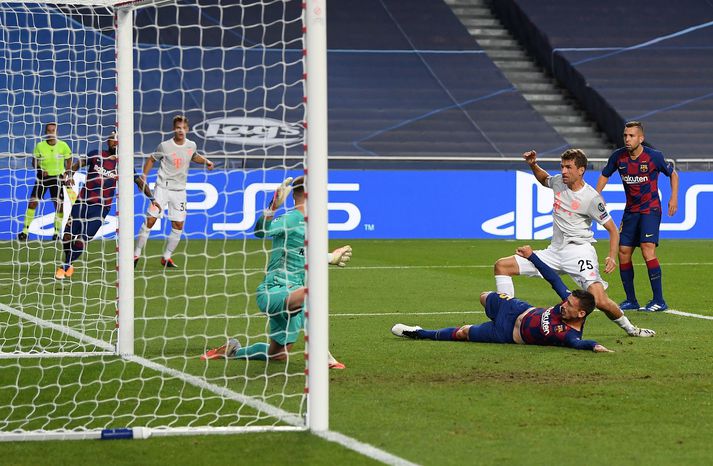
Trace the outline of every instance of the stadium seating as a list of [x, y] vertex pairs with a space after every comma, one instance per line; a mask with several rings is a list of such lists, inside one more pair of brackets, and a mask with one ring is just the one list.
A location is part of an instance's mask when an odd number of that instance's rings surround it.
[[[368, 160], [375, 156], [436, 156], [444, 159], [466, 156], [512, 156], [534, 147], [542, 153], [559, 153], [567, 144], [513, 87], [476, 43], [448, 6], [440, 0], [409, 2], [401, 0], [365, 0], [358, 2], [335, 2], [329, 4], [329, 58], [330, 152], [331, 156], [364, 157]], [[223, 109], [223, 99], [234, 99], [236, 108], [250, 108], [252, 98], [269, 101], [271, 97], [258, 92], [246, 96], [242, 88], [223, 95], [220, 88], [226, 79], [252, 86], [250, 73], [226, 70], [219, 56], [213, 61], [209, 53], [188, 60], [193, 45], [211, 46], [211, 34], [201, 34], [195, 23], [210, 25], [212, 14], [221, 14], [210, 7], [191, 17], [179, 17], [181, 28], [170, 26], [177, 16], [163, 11], [165, 26], [158, 37], [141, 25], [153, 21], [151, 9], [141, 10], [135, 19], [139, 43], [162, 44], [161, 53], [143, 51], [137, 63], [142, 70], [135, 80], [141, 91], [136, 100], [136, 124], [142, 135], [135, 140], [136, 151], [150, 153], [167, 133], [165, 116], [184, 110], [194, 124], [213, 116], [212, 107]], [[26, 84], [21, 80], [0, 78], [1, 93], [16, 93], [23, 102], [22, 106], [3, 105], [0, 132], [13, 135], [12, 147], [0, 141], [0, 152], [28, 152], [35, 143], [41, 127], [38, 122], [26, 121], [38, 104], [38, 96], [12, 87]], [[237, 25], [225, 33], [234, 46], [227, 53], [226, 63], [250, 64], [250, 53], [263, 53], [262, 47], [247, 51], [253, 44], [270, 43], [283, 29], [267, 28], [263, 31]], [[52, 105], [60, 110], [60, 126], [81, 142], [90, 137], [90, 132], [113, 125], [114, 117], [106, 111], [101, 122], [78, 129], [68, 127], [73, 122], [69, 96], [56, 95]], [[85, 24], [88, 39], [96, 29], [105, 34], [86, 43], [112, 41], [111, 17], [74, 15], [64, 7], [57, 7], [57, 15], [71, 16], [74, 25]], [[296, 47], [287, 54], [300, 57], [301, 24], [297, 21], [286, 28], [286, 39]], [[255, 7], [245, 9], [245, 16], [260, 20], [271, 15], [257, 0], [241, 2]], [[240, 147], [214, 147], [196, 131], [193, 136], [201, 149], [213, 154], [221, 150], [240, 152]], [[284, 71], [295, 75], [295, 85], [284, 91], [290, 99], [301, 101], [301, 86], [297, 66]], [[205, 89], [201, 97], [176, 91], [182, 88]], [[341, 162], [332, 166], [363, 166], [363, 162]], [[70, 61], [54, 64], [55, 71], [64, 71]], [[154, 73], [157, 64], [176, 73]], [[255, 83], [263, 79], [263, 69], [256, 69]], [[53, 80], [51, 73], [30, 79]], [[298, 7], [295, 16], [299, 19], [299, 2], [289, 2], [290, 7]], [[218, 0], [200, 0], [203, 5], [210, 6]], [[74, 151], [82, 153], [85, 149], [80, 142]], [[36, 87], [51, 88], [51, 83], [40, 83]], [[301, 147], [292, 147], [290, 153], [301, 152]], [[110, 43], [103, 52], [113, 53]], [[113, 102], [106, 101], [107, 108], [113, 108]]]
[[576, 2], [565, 0], [503, 0], [492, 3], [498, 15], [539, 60], [551, 69], [556, 78], [569, 89], [612, 139], [620, 144], [624, 120], [638, 119], [644, 122], [649, 143], [675, 158], [710, 158], [710, 136], [713, 132], [713, 50], [713, 4], [700, 0], [685, 0], [674, 2], [659, 0]]

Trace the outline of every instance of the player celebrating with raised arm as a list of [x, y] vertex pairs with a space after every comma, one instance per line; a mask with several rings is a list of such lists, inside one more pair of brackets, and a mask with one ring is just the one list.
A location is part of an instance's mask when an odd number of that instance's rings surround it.
[[33, 152], [33, 166], [37, 172], [37, 177], [33, 188], [25, 215], [23, 229], [18, 235], [18, 241], [26, 241], [30, 225], [34, 218], [36, 208], [48, 190], [55, 207], [54, 231], [53, 240], [58, 238], [63, 219], [63, 185], [71, 180], [72, 155], [69, 146], [63, 141], [57, 138], [57, 124], [53, 122], [45, 125], [45, 140], [36, 145]]
[[420, 327], [401, 324], [394, 325], [391, 330], [394, 335], [415, 339], [427, 339], [441, 341], [464, 341], [490, 343], [509, 343], [551, 346], [560, 346], [597, 352], [613, 352], [595, 341], [581, 339], [586, 318], [595, 308], [595, 297], [589, 292], [578, 289], [570, 292], [557, 274], [534, 254], [530, 246], [517, 247], [517, 256], [528, 260], [550, 284], [563, 301], [551, 308], [539, 308], [506, 294], [498, 294], [490, 291], [481, 293], [480, 300], [490, 321], [479, 325], [469, 325], [433, 330], [424, 330]]
[[[276, 191], [271, 205], [256, 222], [255, 235], [259, 238], [267, 237], [272, 239], [272, 247], [265, 276], [257, 289], [257, 302], [259, 310], [267, 315], [269, 322], [269, 343], [258, 343], [242, 348], [237, 339], [230, 338], [225, 345], [209, 351], [201, 356], [201, 360], [225, 359], [229, 358], [259, 360], [286, 360], [289, 352], [303, 327], [304, 321], [304, 303], [307, 291], [305, 287], [305, 257], [304, 253], [305, 239], [305, 205], [304, 177], [287, 178]], [[347, 245], [334, 250], [328, 257], [329, 264], [344, 267], [351, 258], [352, 252], [351, 246]], [[274, 218], [275, 212], [284, 202], [291, 189], [295, 207], [278, 218]], [[333, 369], [342, 369], [346, 367], [337, 360], [329, 353], [329, 367]]]
[[[591, 244], [595, 241], [591, 227], [593, 220], [604, 226], [609, 234], [610, 241], [609, 254], [605, 260], [605, 273], [611, 273], [616, 267], [616, 254], [618, 249], [619, 235], [615, 225], [607, 211], [601, 195], [583, 180], [587, 159], [583, 151], [576, 149], [570, 149], [561, 154], [561, 174], [551, 176], [537, 164], [536, 151], [530, 151], [523, 154], [537, 180], [543, 185], [553, 189], [555, 196], [553, 208], [553, 234], [551, 244], [547, 249], [537, 252], [540, 259], [559, 274], [567, 273], [581, 288], [590, 292], [595, 298], [597, 307], [631, 336], [640, 337], [650, 337], [655, 335], [655, 331], [634, 326], [622, 312], [614, 301], [609, 298], [605, 290], [608, 284], [601, 278], [596, 250]], [[497, 291], [514, 297], [513, 275], [542, 276], [531, 262], [516, 255], [498, 259], [494, 267]]]
[[186, 216], [186, 183], [190, 162], [204, 164], [210, 171], [215, 167], [212, 161], [196, 153], [196, 143], [186, 138], [189, 128], [189, 123], [187, 117], [180, 115], [173, 117], [173, 125], [174, 137], [160, 144], [153, 155], [146, 160], [143, 170], [144, 181], [153, 167], [155, 162], [160, 162], [157, 178], [154, 190], [156, 201], [162, 208], [151, 205], [147, 213], [146, 222], [141, 227], [136, 243], [134, 254], [134, 264], [136, 265], [156, 220], [162, 216], [164, 207], [168, 209], [168, 216], [172, 226], [161, 261], [162, 266], [172, 268], [177, 267], [172, 259], [172, 255], [178, 244], [182, 233]]
[[[72, 207], [71, 215], [65, 228], [62, 240], [64, 255], [64, 264], [56, 270], [55, 278], [59, 280], [72, 277], [74, 271], [73, 262], [79, 258], [86, 247], [86, 243], [94, 237], [102, 225], [112, 206], [115, 194], [116, 183], [118, 178], [116, 148], [117, 144], [116, 133], [112, 132], [107, 141], [107, 149], [101, 152], [94, 150], [88, 153], [86, 159], [81, 159], [73, 164], [72, 170], [76, 171], [83, 166], [88, 166], [86, 181], [78, 196], [77, 201]], [[152, 193], [142, 177], [137, 175], [134, 182], [152, 202], [155, 207], [159, 208], [158, 204], [153, 198]]]
[[663, 153], [642, 145], [644, 138], [643, 124], [637, 121], [626, 122], [623, 137], [625, 146], [614, 151], [603, 170], [597, 184], [596, 190], [601, 193], [613, 172], [618, 171], [623, 183], [626, 196], [626, 205], [620, 228], [619, 265], [621, 279], [626, 295], [626, 300], [620, 304], [621, 310], [639, 310], [639, 304], [635, 293], [632, 255], [635, 247], [639, 246], [647, 267], [651, 287], [653, 294], [652, 300], [644, 307], [645, 311], [662, 311], [668, 308], [663, 296], [660, 264], [656, 256], [662, 212], [658, 191], [658, 174], [662, 173], [670, 178], [671, 194], [668, 205], [668, 215], [672, 216], [677, 212], [679, 177], [671, 164], [666, 163]]

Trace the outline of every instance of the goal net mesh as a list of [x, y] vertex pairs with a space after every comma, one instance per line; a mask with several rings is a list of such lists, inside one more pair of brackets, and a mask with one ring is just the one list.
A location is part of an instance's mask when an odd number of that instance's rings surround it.
[[[69, 187], [62, 187], [63, 223], [56, 228], [56, 208], [49, 189], [32, 213], [27, 210], [39, 175], [33, 163], [35, 147], [45, 139], [46, 123], [56, 122], [57, 138], [70, 146], [73, 162], [89, 161], [88, 153], [107, 150], [107, 139], [117, 122], [117, 86], [115, 6], [0, 2], [0, 204], [0, 400], [0, 433], [77, 432], [126, 427], [146, 427], [158, 430], [303, 427], [306, 412], [304, 343], [301, 335], [285, 362], [252, 360], [202, 361], [199, 356], [234, 336], [244, 346], [268, 340], [267, 318], [257, 308], [254, 293], [264, 274], [272, 243], [254, 237], [252, 227], [282, 179], [303, 174], [304, 104], [303, 10], [301, 2], [192, 0], [138, 4], [134, 6], [133, 57], [135, 171], [139, 174], [160, 143], [173, 137], [172, 118], [184, 114], [191, 124], [187, 137], [197, 144], [197, 152], [216, 163], [214, 171], [193, 163], [187, 177], [184, 227], [172, 258], [178, 268], [165, 268], [161, 262], [173, 223], [165, 215], [157, 221], [134, 271], [135, 356], [117, 356], [117, 224], [116, 201], [93, 239], [87, 242], [71, 277], [54, 278], [65, 261], [61, 235], [74, 205]], [[135, 206], [135, 235], [145, 220], [150, 201], [137, 188], [130, 194]], [[87, 166], [74, 173], [71, 191], [80, 192], [87, 177]], [[153, 188], [157, 163], [147, 178]]]

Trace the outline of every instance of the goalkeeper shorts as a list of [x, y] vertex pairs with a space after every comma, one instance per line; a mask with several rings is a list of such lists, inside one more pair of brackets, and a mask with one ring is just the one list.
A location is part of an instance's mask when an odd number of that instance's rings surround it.
[[290, 293], [300, 288], [302, 286], [294, 285], [287, 286], [283, 285], [268, 285], [261, 283], [257, 289], [257, 304], [261, 312], [267, 314], [269, 321], [269, 338], [282, 345], [294, 343], [298, 338], [304, 324], [304, 310], [303, 308], [296, 312], [290, 313], [287, 308], [287, 299]]

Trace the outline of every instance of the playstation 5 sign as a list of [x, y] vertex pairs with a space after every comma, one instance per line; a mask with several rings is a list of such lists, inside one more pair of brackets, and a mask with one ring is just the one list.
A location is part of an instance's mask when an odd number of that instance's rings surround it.
[[[329, 173], [329, 230], [331, 238], [363, 238], [384, 239], [413, 238], [496, 238], [525, 240], [549, 238], [552, 234], [551, 212], [554, 196], [551, 190], [540, 185], [529, 172], [483, 171], [446, 171], [338, 170]], [[299, 171], [211, 171], [196, 170], [190, 172], [187, 187], [187, 218], [184, 233], [190, 238], [251, 238], [254, 224], [284, 176], [299, 176]], [[673, 217], [664, 216], [661, 227], [663, 238], [713, 238], [713, 217], [704, 213], [713, 211], [713, 174], [701, 172], [680, 173], [679, 208]], [[22, 170], [0, 170], [0, 239], [12, 239], [21, 229], [28, 196], [34, 181], [34, 172]], [[619, 223], [625, 204], [625, 196], [618, 175], [613, 175], [603, 194], [614, 220]], [[49, 201], [41, 204], [29, 233], [35, 237], [51, 237], [54, 213]], [[138, 230], [149, 201], [136, 190], [134, 194]], [[242, 129], [205, 129], [247, 138], [254, 127], [241, 120]], [[112, 237], [116, 228], [116, 217], [113, 209], [97, 236]], [[160, 238], [170, 230], [170, 223], [160, 219], [151, 238]], [[659, 186], [665, 206], [670, 196], [669, 178], [660, 177]], [[287, 128], [260, 131], [261, 137], [288, 137]], [[591, 172], [584, 177], [589, 184], [595, 184], [599, 173]], [[595, 237], [606, 238], [608, 234], [600, 227], [595, 225]], [[75, 175], [76, 184], [83, 184], [83, 174]]]

